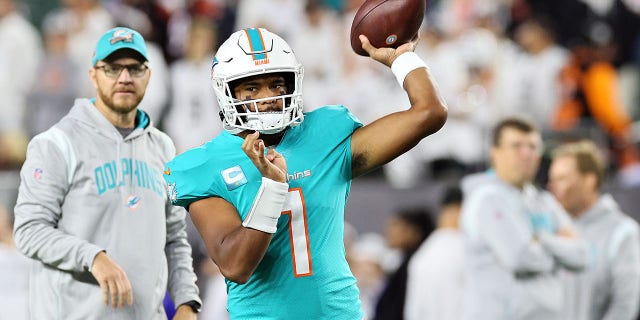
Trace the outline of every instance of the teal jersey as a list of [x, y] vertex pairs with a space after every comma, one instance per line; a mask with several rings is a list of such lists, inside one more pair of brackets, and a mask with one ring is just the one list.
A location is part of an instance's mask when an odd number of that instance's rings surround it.
[[[228, 309], [232, 319], [361, 319], [363, 315], [356, 282], [346, 262], [344, 244], [344, 210], [350, 189], [352, 176], [351, 133], [363, 125], [344, 106], [327, 106], [305, 114], [305, 121], [297, 127], [289, 128], [276, 149], [287, 160], [289, 190], [276, 232], [263, 259], [248, 282], [242, 285], [227, 280], [228, 296]], [[202, 146], [183, 153], [168, 163], [165, 174], [173, 203], [187, 208], [191, 202], [210, 197], [220, 197], [233, 204], [243, 221], [250, 210], [261, 183], [261, 174], [241, 149], [243, 138], [225, 132]]]

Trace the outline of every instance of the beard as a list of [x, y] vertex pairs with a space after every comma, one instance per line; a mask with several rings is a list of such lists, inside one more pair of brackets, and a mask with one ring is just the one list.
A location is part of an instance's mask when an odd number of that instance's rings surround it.
[[109, 109], [119, 114], [127, 114], [136, 109], [139, 104], [144, 96], [144, 91], [141, 93], [135, 92], [135, 94], [125, 97], [121, 97], [114, 99], [115, 92], [110, 95], [106, 93], [102, 88], [98, 88], [97, 93], [100, 98]]

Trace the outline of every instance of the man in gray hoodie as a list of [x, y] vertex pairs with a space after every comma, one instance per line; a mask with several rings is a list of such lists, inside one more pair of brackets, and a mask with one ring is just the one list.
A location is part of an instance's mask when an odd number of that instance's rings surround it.
[[587, 266], [582, 273], [563, 275], [566, 290], [563, 319], [603, 320], [635, 320], [640, 307], [640, 239], [638, 223], [622, 212], [611, 195], [600, 193], [604, 175], [604, 166], [602, 157], [597, 147], [593, 142], [586, 140], [560, 146], [554, 152], [549, 174], [549, 189], [572, 217], [577, 229], [588, 242], [590, 255]]
[[493, 132], [491, 154], [492, 170], [466, 177], [462, 183], [464, 195], [461, 218], [462, 229], [465, 235], [467, 287], [463, 305], [463, 318], [477, 320], [521, 320], [528, 319], [561, 320], [563, 285], [558, 275], [558, 269], [580, 270], [586, 263], [586, 244], [578, 238], [566, 213], [550, 194], [536, 188], [532, 184], [540, 162], [542, 146], [541, 135], [533, 125], [521, 119], [509, 118], [497, 124]]
[[30, 311], [32, 319], [166, 319], [163, 301], [167, 289], [178, 308], [175, 319], [195, 319], [200, 303], [192, 265], [191, 250], [185, 231], [186, 210], [170, 205], [162, 175], [164, 164], [175, 155], [175, 148], [168, 136], [153, 127], [147, 114], [138, 108], [150, 78], [145, 41], [138, 32], [127, 28], [115, 28], [106, 32], [98, 41], [89, 76], [98, 93], [95, 99], [77, 99], [70, 113], [48, 130], [33, 138], [28, 147], [26, 160], [21, 170], [21, 181], [15, 212], [14, 236], [18, 249], [32, 260], [30, 291]]

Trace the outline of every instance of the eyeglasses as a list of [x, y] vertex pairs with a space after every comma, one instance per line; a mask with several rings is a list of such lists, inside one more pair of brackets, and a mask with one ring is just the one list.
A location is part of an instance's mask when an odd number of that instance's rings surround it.
[[113, 79], [117, 79], [120, 75], [123, 69], [127, 69], [130, 76], [134, 78], [140, 78], [145, 76], [146, 72], [149, 68], [146, 64], [133, 64], [129, 65], [113, 64], [105, 64], [100, 66], [95, 66], [94, 68], [103, 70], [106, 76]]

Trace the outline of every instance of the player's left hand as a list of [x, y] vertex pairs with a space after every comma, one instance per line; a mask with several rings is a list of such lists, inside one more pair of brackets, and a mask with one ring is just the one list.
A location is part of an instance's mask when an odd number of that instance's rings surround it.
[[256, 131], [246, 136], [242, 146], [243, 151], [244, 151], [264, 177], [279, 182], [287, 182], [287, 168], [286, 161], [282, 155], [275, 150], [275, 148], [269, 148], [265, 155], [265, 145], [263, 140], [258, 138], [260, 133]]
[[193, 310], [190, 306], [184, 305], [180, 305], [177, 309], [175, 315], [174, 314], [173, 320], [196, 320], [197, 318], [197, 313], [193, 311]]
[[397, 57], [403, 53], [408, 52], [413, 52], [417, 45], [419, 37], [416, 36], [413, 40], [402, 45], [397, 48], [389, 48], [385, 47], [381, 48], [377, 48], [373, 46], [365, 35], [360, 35], [359, 38], [362, 43], [362, 47], [369, 55], [373, 59], [389, 67]]

